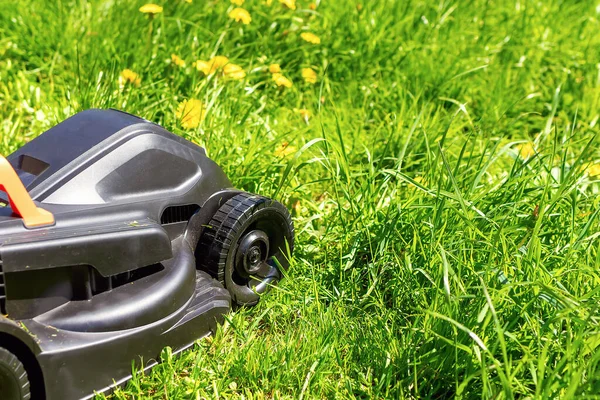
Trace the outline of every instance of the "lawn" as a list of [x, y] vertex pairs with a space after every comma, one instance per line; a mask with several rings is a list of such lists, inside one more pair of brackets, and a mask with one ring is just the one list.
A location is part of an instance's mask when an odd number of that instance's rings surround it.
[[0, 5], [0, 153], [6, 154], [81, 109], [113, 107], [137, 114], [205, 147], [239, 188], [279, 199], [293, 212], [298, 241], [287, 277], [254, 307], [233, 311], [216, 333], [177, 357], [165, 348], [160, 366], [137, 376], [109, 399], [300, 398], [600, 398], [600, 256], [598, 238], [600, 203], [600, 152], [598, 148], [600, 84], [600, 7], [590, 1], [473, 0], [469, 1], [353, 0], [295, 1], [229, 0], [162, 0], [162, 13], [142, 13], [140, 1], [3, 1]]

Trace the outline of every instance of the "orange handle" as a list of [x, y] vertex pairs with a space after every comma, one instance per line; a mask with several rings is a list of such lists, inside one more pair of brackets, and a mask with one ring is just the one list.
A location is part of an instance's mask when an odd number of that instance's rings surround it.
[[2, 156], [0, 156], [0, 191], [5, 191], [8, 195], [10, 205], [14, 213], [18, 215], [22, 218], [23, 222], [27, 228], [32, 228], [50, 225], [54, 224], [54, 218], [53, 214], [35, 205], [28, 192], [10, 163]]

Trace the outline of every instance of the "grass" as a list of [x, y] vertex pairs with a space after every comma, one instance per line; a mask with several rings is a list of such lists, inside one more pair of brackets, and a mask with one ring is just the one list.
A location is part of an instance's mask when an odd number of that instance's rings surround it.
[[[600, 85], [600, 9], [591, 1], [363, 1], [322, 1], [314, 11], [302, 0], [295, 11], [259, 0], [245, 0], [253, 21], [248, 26], [228, 19], [229, 1], [164, 1], [164, 12], [151, 19], [137, 10], [143, 2], [63, 0], [56, 2], [4, 0], [0, 14], [0, 152], [6, 154], [75, 112], [92, 107], [114, 107], [145, 117], [205, 147], [240, 189], [275, 197], [293, 210], [298, 242], [287, 278], [254, 308], [232, 312], [217, 333], [176, 358], [165, 348], [161, 365], [136, 377], [109, 399], [244, 398], [248, 399], [311, 398], [599, 398], [600, 389], [600, 284], [598, 233], [600, 205], [597, 175]], [[204, 77], [191, 63], [222, 54], [248, 72], [243, 81]], [[196, 129], [184, 129], [175, 112], [181, 100], [200, 99], [207, 107], [205, 119]], [[276, 88], [267, 67], [278, 62], [294, 87]], [[140, 75], [141, 85], [118, 85], [120, 72], [128, 67]], [[310, 66], [319, 74], [316, 85], [303, 82], [299, 69]], [[318, 34], [322, 44], [309, 44], [299, 37], [304, 30]], [[184, 69], [169, 62], [173, 53], [187, 62]], [[297, 111], [309, 109], [308, 123]]]

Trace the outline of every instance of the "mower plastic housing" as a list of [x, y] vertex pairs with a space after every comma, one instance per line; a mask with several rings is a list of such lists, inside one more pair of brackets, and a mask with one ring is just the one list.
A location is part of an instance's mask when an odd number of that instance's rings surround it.
[[8, 194], [0, 191], [0, 199], [5, 205], [0, 208], [0, 312], [0, 345], [15, 353], [25, 365], [31, 382], [32, 397], [43, 396], [49, 400], [62, 400], [88, 398], [130, 378], [133, 359], [138, 366], [151, 367], [164, 346], [171, 346], [175, 353], [193, 344], [195, 340], [211, 333], [231, 306], [230, 294], [218, 281], [198, 269], [194, 255], [203, 228], [222, 204], [238, 193], [218, 165], [206, 156], [204, 149], [145, 120], [116, 110], [88, 110], [77, 114], [34, 139], [7, 157], [35, 204], [53, 214], [55, 221], [51, 226], [28, 228], [9, 206]]

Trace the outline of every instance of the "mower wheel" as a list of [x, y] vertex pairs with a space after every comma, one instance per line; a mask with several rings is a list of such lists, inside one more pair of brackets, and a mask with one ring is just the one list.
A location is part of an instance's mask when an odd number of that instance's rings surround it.
[[23, 365], [15, 355], [7, 349], [0, 347], [0, 398], [3, 400], [28, 400], [31, 398], [30, 389], [30, 383], [25, 369]]
[[279, 202], [261, 196], [243, 193], [235, 196], [219, 208], [208, 225], [204, 227], [196, 252], [198, 267], [207, 272], [220, 281], [229, 291], [234, 302], [240, 305], [255, 305], [264, 292], [281, 278], [281, 269], [287, 269], [289, 265], [288, 254], [292, 253], [294, 241], [294, 227], [288, 210]]

